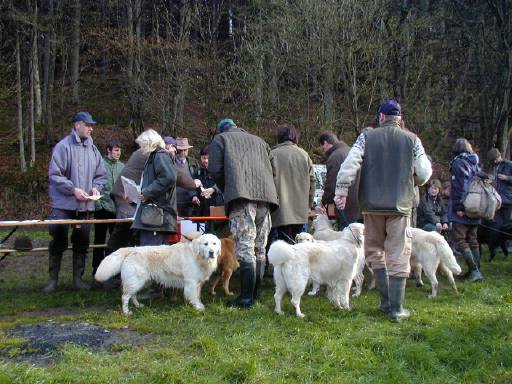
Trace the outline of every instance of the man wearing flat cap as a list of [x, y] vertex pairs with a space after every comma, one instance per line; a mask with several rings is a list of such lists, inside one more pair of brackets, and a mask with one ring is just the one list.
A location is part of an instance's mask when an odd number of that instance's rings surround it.
[[279, 206], [276, 188], [274, 183], [272, 166], [269, 156], [270, 148], [264, 140], [236, 126], [232, 119], [227, 118], [220, 121], [217, 126], [217, 133], [209, 147], [209, 155], [208, 170], [217, 185], [223, 193], [227, 213], [229, 217], [230, 227], [235, 243], [235, 251], [240, 263], [240, 295], [235, 299], [229, 302], [228, 305], [245, 308], [252, 307], [258, 296], [258, 291], [265, 264], [265, 249], [268, 235], [271, 228], [271, 218], [270, 213]]
[[366, 131], [359, 136], [339, 170], [336, 183], [335, 202], [339, 209], [344, 209], [348, 189], [354, 181], [358, 170], [360, 170], [359, 201], [365, 224], [365, 238], [364, 247], [366, 259], [373, 271], [381, 297], [380, 310], [388, 314], [391, 321], [397, 322], [408, 317], [410, 312], [402, 307], [406, 281], [410, 271], [410, 258], [412, 242], [411, 235], [409, 230], [412, 210], [415, 197], [415, 184], [421, 186], [427, 182], [432, 172], [431, 164], [426, 155], [420, 139], [415, 135], [401, 128], [401, 107], [396, 100], [387, 100], [381, 104], [378, 111], [380, 125], [375, 129]]
[[[107, 182], [107, 177], [101, 154], [93, 142], [91, 134], [96, 123], [88, 112], [77, 112], [72, 120], [74, 125], [69, 135], [63, 139], [54, 147], [49, 165], [49, 195], [52, 209], [49, 219], [53, 220], [78, 219], [91, 219], [95, 209], [95, 202], [99, 197]], [[68, 225], [59, 224], [49, 226], [49, 231], [52, 238], [49, 245], [49, 271], [50, 279], [44, 290], [49, 293], [55, 291], [63, 253], [68, 248]], [[89, 244], [89, 225], [82, 225], [73, 228], [71, 237], [73, 256], [73, 286], [77, 289], [89, 289], [88, 285], [81, 280], [84, 272], [86, 255]]]
[[505, 229], [510, 222], [512, 218], [512, 162], [503, 158], [500, 152], [497, 148], [493, 148], [488, 152], [487, 157], [488, 161], [491, 166], [490, 172], [494, 178], [494, 185], [502, 200], [502, 204], [499, 210], [495, 214], [495, 218], [496, 226], [499, 228]]

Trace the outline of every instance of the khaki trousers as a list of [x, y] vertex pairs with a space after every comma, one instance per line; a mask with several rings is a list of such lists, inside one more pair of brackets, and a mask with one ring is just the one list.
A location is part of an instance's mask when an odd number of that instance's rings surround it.
[[408, 228], [410, 227], [410, 216], [388, 215], [364, 214], [365, 236], [364, 246], [366, 259], [371, 269], [379, 269], [386, 268], [390, 277], [408, 277], [410, 272], [410, 260], [412, 244], [411, 232]]

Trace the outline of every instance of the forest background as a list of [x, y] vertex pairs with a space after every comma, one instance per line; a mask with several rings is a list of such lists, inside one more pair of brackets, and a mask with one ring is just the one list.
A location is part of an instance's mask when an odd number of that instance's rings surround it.
[[72, 115], [79, 110], [89, 111], [99, 123], [92, 135], [101, 151], [109, 138], [120, 138], [125, 145], [124, 160], [130, 152], [133, 140], [145, 127], [155, 128], [163, 135], [188, 137], [197, 150], [213, 138], [217, 119], [230, 116], [241, 126], [275, 144], [275, 126], [292, 122], [302, 133], [301, 144], [317, 162], [322, 158], [316, 140], [321, 131], [332, 130], [350, 145], [362, 128], [372, 123], [379, 104], [383, 99], [396, 98], [402, 105], [406, 127], [420, 136], [427, 151], [441, 168], [446, 167], [454, 140], [461, 136], [468, 138], [479, 152], [483, 164], [488, 149], [496, 145], [509, 158], [512, 72], [512, 0], [189, 0], [0, 0], [0, 218], [5, 219], [43, 219], [48, 211], [47, 184], [47, 165], [52, 145], [70, 131]]

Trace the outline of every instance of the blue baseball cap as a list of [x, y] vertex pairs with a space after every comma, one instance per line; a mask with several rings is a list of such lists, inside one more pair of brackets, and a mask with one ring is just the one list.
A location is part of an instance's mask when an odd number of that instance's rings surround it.
[[226, 129], [232, 126], [236, 126], [236, 125], [232, 119], [228, 118], [223, 118], [225, 119], [220, 120], [217, 125], [217, 129], [219, 132], [223, 132]]
[[76, 113], [73, 119], [73, 122], [83, 122], [87, 124], [96, 124], [96, 121], [93, 120], [91, 114], [87, 112], [79, 112], [77, 113]]
[[378, 113], [382, 113], [385, 115], [401, 116], [401, 107], [399, 103], [395, 100], [391, 99], [390, 100], [386, 100], [382, 103], [381, 104], [379, 108]]

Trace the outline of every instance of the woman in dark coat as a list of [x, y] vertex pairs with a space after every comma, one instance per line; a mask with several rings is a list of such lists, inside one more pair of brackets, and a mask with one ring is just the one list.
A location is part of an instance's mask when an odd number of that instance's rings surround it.
[[473, 153], [471, 145], [466, 138], [457, 139], [453, 148], [454, 158], [450, 163], [451, 181], [451, 188], [448, 205], [448, 218], [453, 224], [453, 240], [456, 248], [463, 256], [468, 266], [468, 277], [470, 281], [475, 281], [482, 280], [483, 276], [479, 270], [480, 258], [479, 245], [477, 239], [477, 228], [480, 223], [480, 219], [469, 218], [465, 213], [463, 202], [463, 198], [465, 191], [465, 187], [471, 178], [479, 171], [477, 154]]
[[[177, 174], [168, 153], [165, 149], [165, 144], [161, 136], [155, 130], [147, 130], [136, 139], [137, 143], [145, 153], [150, 153], [146, 162], [142, 178], [140, 198], [141, 202], [137, 208], [132, 229], [138, 229], [140, 233], [140, 245], [161, 245], [164, 241], [165, 235], [177, 231], [176, 184]], [[140, 219], [142, 211], [148, 204], [153, 204], [162, 209], [163, 213], [163, 217], [162, 224], [156, 225]]]

